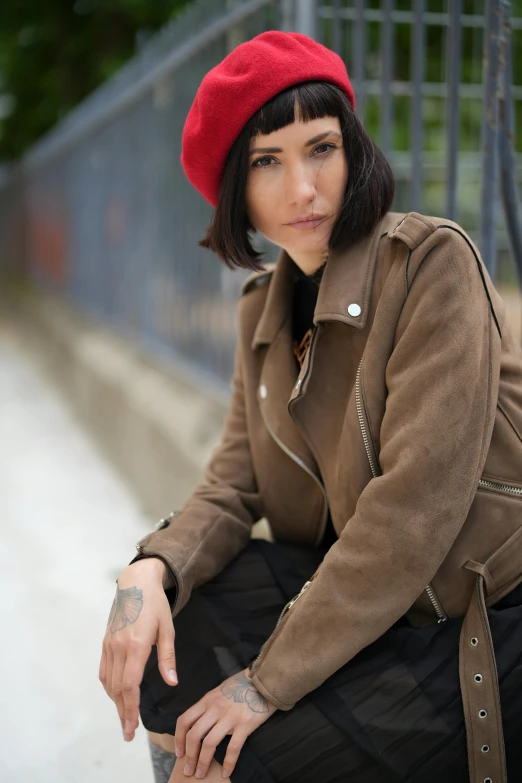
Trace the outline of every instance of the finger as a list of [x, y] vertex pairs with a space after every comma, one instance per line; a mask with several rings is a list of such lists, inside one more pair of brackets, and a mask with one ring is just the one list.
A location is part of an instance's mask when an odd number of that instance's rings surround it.
[[131, 642], [128, 648], [124, 671], [122, 677], [122, 694], [124, 705], [124, 731], [127, 739], [132, 739], [135, 731], [139, 724], [140, 685], [143, 678], [144, 668], [150, 654], [151, 646]]
[[214, 727], [218, 720], [218, 716], [210, 713], [206, 712], [192, 727], [187, 733], [186, 740], [186, 747], [184, 775], [192, 775], [196, 772], [196, 767], [201, 751], [202, 743], [209, 732]]
[[122, 680], [125, 664], [126, 654], [125, 650], [120, 642], [113, 642], [111, 646], [113, 655], [113, 663], [111, 685], [111, 697], [116, 705], [120, 719], [122, 728], [124, 727], [124, 705], [122, 693]]
[[161, 674], [166, 683], [170, 685], [178, 685], [178, 680], [176, 666], [175, 649], [174, 645], [175, 635], [173, 622], [170, 613], [165, 612], [165, 618], [160, 621], [158, 632], [157, 650], [158, 666]]
[[[107, 648], [107, 663], [106, 686], [107, 693], [111, 699], [115, 704], [119, 715], [118, 702], [118, 697], [113, 688], [113, 682], [115, 682], [114, 675], [114, 667], [115, 665], [114, 652], [110, 643]], [[120, 723], [121, 721], [121, 715], [120, 717]]]
[[243, 729], [238, 728], [233, 733], [229, 742], [223, 765], [223, 777], [228, 777], [232, 774], [238, 759], [239, 755], [248, 736], [248, 733]]
[[[175, 734], [175, 743], [176, 755], [179, 757], [187, 756], [189, 739], [188, 733], [196, 723], [206, 712], [206, 707], [203, 701], [200, 701], [180, 716], [177, 720]], [[184, 758], [186, 763], [193, 765], [199, 754]], [[192, 742], [192, 747], [195, 745]]]
[[106, 650], [107, 658], [106, 684], [106, 689], [109, 696], [112, 700], [112, 675], [114, 663], [114, 657], [112, 649], [109, 643]]
[[196, 777], [203, 778], [207, 773], [215, 753], [217, 746], [224, 738], [228, 734], [232, 732], [234, 726], [231, 722], [219, 721], [213, 728], [202, 740], [201, 749], [196, 765]]
[[107, 676], [107, 655], [105, 641], [102, 646], [102, 651], [99, 669], [99, 678], [106, 692], [107, 690], [106, 684]]

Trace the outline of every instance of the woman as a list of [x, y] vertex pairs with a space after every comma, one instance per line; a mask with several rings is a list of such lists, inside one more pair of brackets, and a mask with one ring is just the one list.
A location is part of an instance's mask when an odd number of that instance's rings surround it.
[[[117, 706], [127, 740], [132, 738], [140, 715], [151, 736], [156, 780], [174, 783], [193, 776], [215, 782], [229, 775], [235, 783], [346, 781], [364, 783], [501, 782], [522, 772], [522, 490], [522, 352], [506, 323], [504, 307], [472, 242], [458, 225], [443, 219], [390, 212], [394, 184], [389, 165], [357, 119], [352, 87], [341, 58], [303, 35], [270, 31], [240, 45], [203, 79], [184, 127], [182, 163], [189, 180], [217, 210], [203, 243], [228, 265], [254, 269], [238, 304], [238, 341], [231, 402], [222, 437], [207, 466], [205, 478], [180, 509], [138, 543], [138, 556], [122, 571], [103, 647], [100, 678]], [[248, 238], [256, 230], [282, 248], [276, 263], [263, 268]], [[252, 523], [265, 515], [275, 541], [250, 539]]]

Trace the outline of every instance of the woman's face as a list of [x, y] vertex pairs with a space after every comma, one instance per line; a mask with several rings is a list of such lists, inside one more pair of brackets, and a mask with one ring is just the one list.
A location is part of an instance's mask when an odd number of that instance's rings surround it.
[[284, 249], [306, 274], [313, 273], [327, 256], [329, 236], [340, 209], [348, 177], [348, 168], [342, 140], [340, 121], [337, 117], [325, 117], [307, 122], [297, 121], [279, 130], [252, 138], [246, 192], [247, 214], [252, 225], [268, 239]]

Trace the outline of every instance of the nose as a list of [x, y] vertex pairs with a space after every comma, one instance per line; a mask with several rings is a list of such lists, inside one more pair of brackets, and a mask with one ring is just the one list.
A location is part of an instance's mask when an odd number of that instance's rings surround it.
[[302, 163], [296, 163], [294, 166], [288, 167], [286, 172], [285, 191], [288, 203], [295, 204], [299, 203], [303, 204], [308, 203], [314, 199], [316, 194], [316, 190], [315, 179], [318, 173], [312, 170]]

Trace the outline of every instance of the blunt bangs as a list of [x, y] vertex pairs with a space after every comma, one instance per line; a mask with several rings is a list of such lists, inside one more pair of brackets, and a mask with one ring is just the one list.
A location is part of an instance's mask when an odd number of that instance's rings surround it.
[[245, 125], [235, 141], [227, 157], [221, 181], [218, 201], [212, 221], [199, 245], [215, 252], [227, 267], [263, 271], [263, 254], [253, 250], [249, 234], [256, 233], [248, 218], [246, 207], [246, 189], [251, 139], [259, 134], [266, 135], [299, 121], [306, 122], [328, 116], [339, 117], [342, 134], [344, 151], [348, 161], [349, 173], [347, 185], [339, 213], [329, 238], [329, 250], [345, 250], [372, 231], [390, 208], [394, 195], [394, 177], [386, 158], [368, 134], [354, 111], [346, 95], [334, 85], [319, 80], [295, 85], [279, 93], [261, 107]]

